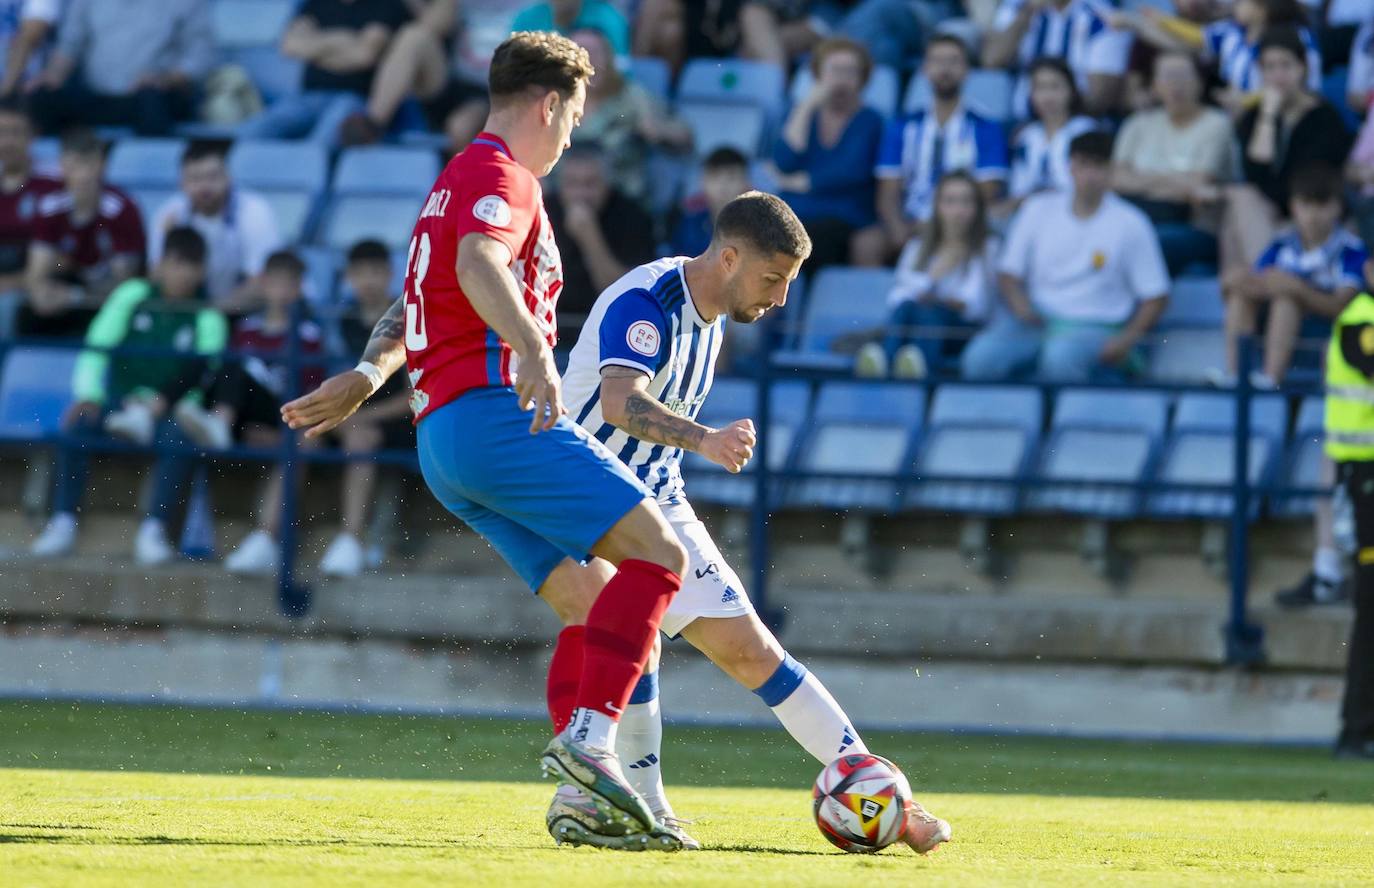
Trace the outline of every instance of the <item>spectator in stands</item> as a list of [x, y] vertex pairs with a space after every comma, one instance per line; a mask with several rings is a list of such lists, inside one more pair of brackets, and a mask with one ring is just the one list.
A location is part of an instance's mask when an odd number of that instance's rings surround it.
[[420, 103], [429, 128], [447, 136], [449, 152], [456, 153], [465, 148], [482, 128], [488, 111], [486, 86], [456, 72], [447, 56], [447, 46], [459, 29], [459, 2], [455, 0], [431, 0], [416, 20], [402, 28], [391, 42], [375, 73], [365, 107], [345, 118], [338, 139], [345, 145], [362, 145], [378, 142], [391, 126], [399, 108], [408, 96], [414, 96]]
[[987, 208], [977, 182], [966, 170], [946, 174], [937, 187], [935, 211], [926, 238], [909, 241], [898, 260], [894, 284], [888, 295], [890, 310], [887, 333], [882, 342], [863, 345], [856, 358], [856, 375], [881, 378], [890, 374], [898, 378], [921, 379], [959, 353], [965, 341], [957, 335], [986, 321], [994, 296], [996, 239], [990, 235]]
[[[29, 249], [35, 235], [38, 206], [43, 197], [62, 190], [61, 180], [35, 173], [31, 155], [32, 129], [29, 116], [18, 102], [0, 100], [0, 299], [12, 294], [21, 298]], [[12, 312], [18, 308], [17, 302], [7, 303], [0, 321], [0, 339], [11, 330]]]
[[139, 135], [156, 136], [169, 134], [175, 122], [192, 117], [196, 89], [216, 60], [208, 0], [70, 0], [59, 30], [57, 44], [41, 77], [35, 82], [34, 113], [43, 130], [51, 133], [76, 124], [91, 126], [132, 126]]
[[1136, 113], [1126, 120], [1116, 143], [1112, 187], [1147, 213], [1154, 224], [1171, 275], [1175, 276], [1194, 263], [1216, 264], [1217, 256], [1216, 225], [1222, 186], [1235, 179], [1234, 136], [1230, 120], [1224, 112], [1201, 104], [1203, 80], [1192, 56], [1175, 50], [1158, 54], [1153, 71], [1152, 89], [1161, 106]]
[[64, 190], [49, 194], [40, 201], [25, 272], [29, 297], [17, 315], [16, 326], [21, 335], [80, 337], [107, 295], [117, 286], [141, 270], [146, 249], [144, 225], [136, 204], [125, 192], [104, 182], [104, 147], [89, 130], [73, 130], [63, 138], [60, 160]]
[[1238, 365], [1237, 341], [1240, 336], [1254, 334], [1262, 320], [1264, 331], [1262, 372], [1254, 377], [1257, 386], [1274, 387], [1287, 374], [1305, 317], [1325, 318], [1313, 335], [1328, 335], [1330, 322], [1363, 286], [1363, 265], [1367, 256], [1358, 238], [1342, 226], [1342, 183], [1339, 171], [1317, 164], [1303, 169], [1292, 180], [1289, 210], [1295, 226], [1275, 239], [1260, 256], [1253, 270], [1232, 270], [1222, 280], [1222, 290], [1226, 305], [1227, 373], [1216, 381], [1231, 385]]
[[343, 121], [365, 105], [376, 71], [392, 38], [412, 17], [404, 0], [304, 0], [280, 42], [282, 53], [305, 63], [300, 93], [280, 97], [261, 114], [240, 125], [239, 136], [247, 138], [306, 138], [329, 147], [337, 143]]
[[41, 73], [49, 45], [62, 11], [63, 0], [4, 0], [0, 5], [0, 59], [0, 96], [7, 97], [26, 87], [30, 80]]
[[571, 343], [600, 293], [633, 267], [652, 260], [656, 253], [652, 219], [641, 207], [609, 182], [605, 155], [595, 144], [577, 143], [566, 151], [559, 164], [558, 189], [544, 203], [562, 259], [564, 285], [559, 298], [559, 318], [566, 323], [561, 336]]
[[724, 146], [715, 149], [703, 160], [701, 168], [701, 193], [689, 197], [673, 230], [670, 251], [675, 255], [696, 256], [704, 252], [712, 240], [714, 220], [722, 208], [733, 199], [751, 188], [749, 160], [735, 148]]
[[1100, 370], [1129, 370], [1139, 342], [1155, 325], [1166, 308], [1169, 280], [1153, 229], [1142, 212], [1109, 190], [1112, 136], [1096, 131], [1078, 136], [1070, 146], [1071, 191], [1045, 193], [1028, 199], [1012, 222], [999, 266], [999, 286], [1007, 310], [974, 338], [962, 355], [962, 373], [970, 379], [1004, 379], [1033, 364], [1042, 379], [1077, 382], [1090, 379]]
[[1216, 95], [1221, 105], [1233, 114], [1242, 113], [1249, 99], [1260, 91], [1262, 82], [1259, 60], [1259, 45], [1264, 33], [1276, 28], [1292, 28], [1302, 41], [1309, 87], [1318, 91], [1321, 80], [1321, 59], [1315, 38], [1306, 27], [1307, 17], [1299, 0], [1236, 0], [1229, 15], [1200, 28], [1193, 21], [1161, 14], [1149, 6], [1136, 12], [1115, 15], [1113, 20], [1116, 27], [1133, 32], [1159, 48], [1193, 52], [1209, 64], [1215, 65], [1226, 87]]
[[1289, 205], [1289, 186], [1295, 171], [1317, 164], [1343, 168], [1353, 141], [1337, 108], [1307, 90], [1307, 46], [1295, 29], [1287, 28], [1269, 31], [1259, 42], [1259, 59], [1264, 84], [1260, 103], [1243, 114], [1236, 127], [1241, 150], [1243, 182], [1226, 188], [1220, 251], [1224, 274], [1250, 268], [1263, 249], [1274, 239], [1281, 217]]
[[[111, 295], [91, 325], [73, 376], [73, 401], [63, 418], [63, 427], [74, 439], [59, 449], [53, 516], [30, 550], [36, 556], [51, 557], [69, 553], [76, 542], [77, 512], [84, 496], [89, 465], [88, 449], [107, 436], [138, 444], [181, 445], [185, 443], [170, 415], [175, 405], [195, 395], [189, 393], [205, 370], [207, 357], [221, 353], [225, 345], [227, 324], [222, 314], [200, 302], [205, 267], [205, 245], [199, 234], [188, 227], [168, 232], [166, 249], [150, 281], [141, 278], [126, 281]], [[186, 456], [161, 451], [153, 468], [154, 490], [151, 503], [134, 541], [134, 559], [143, 566], [164, 563], [174, 556], [165, 529], [170, 513], [177, 505], [191, 465]], [[108, 350], [123, 347], [145, 351], [112, 355]]]
[[656, 98], [622, 75], [618, 69], [607, 36], [599, 30], [581, 29], [573, 33], [572, 39], [587, 50], [596, 72], [588, 83], [582, 123], [573, 131], [572, 140], [578, 143], [590, 142], [599, 145], [605, 156], [609, 176], [622, 193], [643, 204], [647, 201], [648, 186], [646, 165], [650, 148], [657, 147], [672, 151], [688, 151], [693, 143], [691, 130], [667, 111]]
[[635, 22], [633, 41], [634, 56], [658, 57], [665, 60], [675, 73], [679, 72], [688, 58], [721, 58], [733, 56], [739, 50], [742, 37], [740, 10], [744, 0], [642, 0]]
[[180, 176], [181, 191], [167, 200], [157, 212], [152, 223], [148, 246], [149, 265], [154, 265], [160, 257], [164, 232], [185, 225], [195, 228], [206, 241], [209, 250], [206, 287], [210, 301], [230, 314], [239, 311], [258, 296], [255, 278], [262, 270], [267, 256], [280, 247], [282, 242], [271, 207], [264, 198], [254, 193], [233, 187], [228, 173], [223, 144], [211, 142], [192, 142], [182, 154]]
[[[263, 311], [240, 320], [233, 327], [231, 349], [249, 354], [235, 357], [208, 375], [202, 384], [206, 392], [205, 407], [187, 400], [178, 405], [175, 418], [190, 439], [210, 449], [227, 449], [236, 439], [249, 446], [272, 447], [280, 443], [281, 430], [280, 405], [295, 394], [290, 377], [291, 351], [298, 348], [302, 365], [297, 383], [298, 391], [310, 391], [324, 379], [324, 368], [317, 363], [324, 350], [324, 332], [303, 310], [304, 263], [291, 251], [278, 251], [266, 259], [262, 284], [265, 302]], [[258, 525], [224, 561], [225, 569], [233, 573], [260, 575], [274, 571], [279, 555], [278, 538], [283, 482], [282, 470], [276, 468], [267, 480], [259, 500]], [[314, 443], [302, 438], [303, 447]]]
[[882, 115], [862, 103], [862, 92], [871, 70], [871, 62], [863, 46], [844, 37], [822, 41], [811, 55], [810, 66], [815, 79], [810, 93], [791, 110], [774, 150], [773, 160], [780, 172], [780, 193], [805, 225], [815, 247], [807, 263], [810, 271], [832, 264], [882, 265], [887, 246], [881, 228], [876, 227], [874, 167], [883, 130]]
[[[344, 451], [356, 455], [372, 454], [382, 450], [414, 450], [416, 439], [409, 406], [410, 390], [404, 373], [397, 373], [362, 407], [335, 432]], [[348, 253], [345, 275], [357, 301], [357, 312], [342, 319], [344, 351], [351, 367], [354, 356], [363, 353], [374, 325], [391, 306], [395, 295], [390, 291], [391, 257], [385, 245], [373, 239], [356, 243]], [[344, 469], [342, 499], [342, 526], [320, 562], [321, 573], [337, 576], [356, 576], [366, 567], [367, 557], [363, 542], [368, 512], [376, 493], [379, 465], [370, 461], [348, 462]]]
[[887, 236], [889, 253], [899, 251], [920, 229], [933, 210], [934, 187], [947, 172], [969, 169], [980, 183], [988, 204], [998, 198], [1007, 173], [1007, 146], [1001, 126], [964, 107], [963, 88], [972, 60], [966, 45], [956, 37], [941, 34], [931, 39], [921, 69], [932, 90], [932, 106], [887, 124], [875, 169], [878, 180], [878, 214]]
[[1083, 103], [1072, 74], [1060, 58], [1043, 58], [1035, 61], [1028, 71], [1032, 120], [1018, 129], [1012, 143], [1008, 198], [998, 206], [997, 215], [1007, 218], [1031, 195], [1041, 191], [1065, 189], [1071, 185], [1068, 168], [1068, 151], [1070, 143], [1079, 135], [1097, 128], [1097, 122], [1083, 114]]
[[1354, 38], [1350, 53], [1346, 90], [1348, 108], [1358, 115], [1365, 115], [1374, 97], [1374, 18], [1370, 18], [1360, 28]]
[[617, 57], [629, 56], [631, 46], [629, 24], [624, 15], [612, 4], [603, 0], [542, 0], [522, 9], [516, 14], [511, 27], [512, 32], [525, 31], [555, 31], [569, 37], [574, 31], [595, 30], [605, 35]]
[[1043, 57], [1061, 58], [1073, 73], [1088, 110], [1095, 115], [1109, 114], [1121, 105], [1132, 38], [1128, 32], [1114, 30], [1109, 26], [1104, 7], [1090, 0], [1002, 0], [994, 22], [994, 29], [985, 36], [982, 49], [983, 65], [992, 68], [1011, 68], [1021, 73], [1016, 89], [1014, 107], [1020, 115], [1028, 114], [1030, 84], [1027, 75], [1032, 62]]
[[1374, 113], [1366, 117], [1351, 153], [1347, 169], [1349, 179], [1355, 194], [1354, 215], [1358, 230], [1367, 250], [1374, 251]]

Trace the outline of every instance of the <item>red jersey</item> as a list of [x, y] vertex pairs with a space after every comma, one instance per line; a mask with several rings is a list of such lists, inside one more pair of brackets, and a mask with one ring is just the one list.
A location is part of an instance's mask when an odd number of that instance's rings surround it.
[[474, 231], [506, 244], [513, 259], [509, 268], [523, 292], [525, 304], [552, 346], [556, 339], [555, 305], [563, 284], [561, 260], [543, 204], [541, 187], [535, 175], [515, 162], [501, 138], [483, 132], [465, 151], [451, 159], [437, 180], [414, 228], [408, 252], [405, 286], [405, 344], [413, 392], [411, 405], [417, 420], [474, 388], [513, 385], [512, 349], [477, 314], [457, 281], [456, 264], [459, 241]]
[[41, 175], [31, 175], [13, 191], [0, 190], [0, 273], [12, 273], [24, 270], [28, 245], [34, 239], [39, 200], [62, 189], [62, 180]]
[[[244, 369], [260, 384], [279, 397], [286, 397], [293, 393], [287, 390], [291, 326], [277, 331], [267, 329], [264, 315], [256, 314], [244, 318], [235, 324], [231, 340], [231, 349], [263, 353], [244, 358]], [[309, 319], [301, 319], [295, 323], [295, 336], [298, 341], [302, 359], [319, 357], [324, 351], [324, 333], [318, 323]], [[299, 392], [308, 392], [318, 387], [323, 381], [326, 369], [323, 365], [302, 366], [300, 371]]]
[[106, 184], [102, 189], [94, 217], [79, 223], [73, 216], [73, 204], [70, 193], [63, 191], [51, 194], [40, 200], [38, 217], [35, 224], [34, 241], [52, 247], [60, 256], [62, 274], [76, 282], [102, 277], [115, 257], [133, 257], [141, 262], [146, 252], [145, 234], [141, 215], [134, 201], [124, 191]]

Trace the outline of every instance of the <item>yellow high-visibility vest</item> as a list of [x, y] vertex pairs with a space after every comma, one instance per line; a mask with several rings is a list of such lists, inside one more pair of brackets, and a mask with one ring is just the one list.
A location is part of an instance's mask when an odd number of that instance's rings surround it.
[[1325, 451], [1334, 462], [1355, 462], [1374, 461], [1374, 296], [1363, 292], [1353, 299], [1336, 319], [1327, 351], [1325, 414]]

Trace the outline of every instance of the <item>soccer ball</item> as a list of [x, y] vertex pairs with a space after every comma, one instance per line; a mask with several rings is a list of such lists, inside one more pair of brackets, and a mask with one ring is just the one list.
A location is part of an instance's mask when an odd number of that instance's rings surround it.
[[850, 853], [871, 853], [881, 850], [901, 838], [907, 826], [907, 804], [912, 795], [908, 780], [893, 763], [879, 756], [866, 753], [857, 753], [840, 757], [825, 767], [816, 780], [813, 792], [813, 813], [821, 834], [838, 848]]

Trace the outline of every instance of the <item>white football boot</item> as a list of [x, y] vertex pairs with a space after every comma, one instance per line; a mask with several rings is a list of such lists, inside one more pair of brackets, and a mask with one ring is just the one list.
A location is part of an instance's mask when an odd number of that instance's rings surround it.
[[344, 532], [336, 536], [326, 551], [319, 565], [319, 570], [326, 575], [338, 577], [351, 577], [359, 575], [365, 567], [365, 551], [360, 541], [351, 534]]
[[156, 519], [149, 518], [142, 521], [136, 536], [134, 546], [134, 562], [140, 566], [157, 566], [171, 561], [176, 553], [167, 539], [163, 523]]
[[156, 420], [150, 407], [141, 401], [133, 400], [125, 404], [122, 408], [107, 415], [104, 421], [104, 430], [113, 436], [145, 447], [152, 443], [156, 427]]
[[236, 549], [225, 558], [224, 566], [227, 571], [234, 574], [263, 576], [273, 573], [276, 569], [279, 557], [279, 544], [263, 530], [255, 530], [246, 536]]
[[42, 532], [30, 546], [30, 555], [43, 558], [56, 557], [68, 554], [74, 549], [77, 531], [77, 521], [74, 514], [61, 512], [53, 515]]
[[546, 826], [551, 837], [560, 845], [580, 846], [585, 845], [616, 850], [637, 851], [650, 850], [675, 851], [686, 847], [678, 836], [661, 823], [647, 833], [606, 815], [598, 804], [578, 787], [566, 784], [559, 786], [546, 815]]

